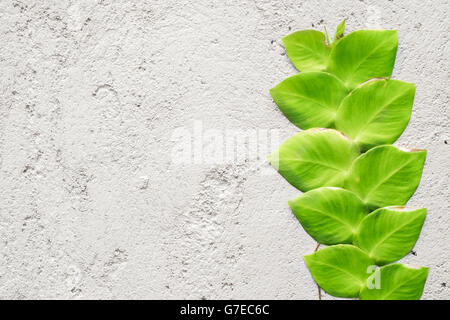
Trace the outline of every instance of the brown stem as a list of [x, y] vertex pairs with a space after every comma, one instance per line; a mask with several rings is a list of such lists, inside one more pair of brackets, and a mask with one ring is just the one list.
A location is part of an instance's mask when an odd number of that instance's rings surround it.
[[318, 248], [319, 250], [320, 244], [321, 243], [317, 243], [315, 248], [314, 251], [315, 252], [317, 252]]
[[[316, 283], [317, 284], [318, 292], [318, 299], [321, 300], [322, 300], [321, 289], [321, 287]], [[317, 252], [318, 248], [319, 250], [320, 244], [321, 243], [317, 243], [316, 248], [315, 246], [314, 252]]]

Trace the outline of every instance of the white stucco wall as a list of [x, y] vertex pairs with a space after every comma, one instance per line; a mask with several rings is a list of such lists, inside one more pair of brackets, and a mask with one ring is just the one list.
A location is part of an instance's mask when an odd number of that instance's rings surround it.
[[[414, 254], [403, 259], [411, 265], [431, 267], [423, 299], [450, 298], [450, 159], [449, 64], [450, 4], [447, 0], [319, 1], [281, 0], [277, 1], [193, 0], [122, 1], [102, 0], [62, 1], [58, 0], [32, 1], [0, 0], [0, 298], [152, 298], [317, 299], [317, 291], [301, 256], [312, 252], [315, 243], [303, 230], [288, 208], [287, 201], [300, 194], [266, 164], [265, 155], [298, 130], [279, 112], [267, 90], [296, 71], [285, 55], [280, 38], [293, 31], [312, 27], [322, 30], [325, 24], [332, 34], [337, 23], [347, 17], [347, 31], [365, 28], [399, 29], [399, 51], [393, 77], [418, 84], [411, 123], [396, 145], [428, 149], [428, 155], [421, 184], [409, 205], [428, 207], [428, 216]], [[259, 159], [251, 151], [249, 159], [219, 162], [222, 158], [201, 160], [212, 148], [207, 138], [222, 139], [225, 151], [226, 139], [241, 130], [258, 137]], [[193, 161], [187, 164], [176, 151], [178, 133], [191, 134]], [[230, 143], [242, 155], [253, 144]]]

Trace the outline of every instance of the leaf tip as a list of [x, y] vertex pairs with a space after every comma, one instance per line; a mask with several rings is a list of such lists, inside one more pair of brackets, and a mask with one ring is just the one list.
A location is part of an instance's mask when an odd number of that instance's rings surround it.
[[303, 259], [307, 267], [310, 268], [310, 264], [312, 260], [314, 257], [315, 253], [307, 255], [305, 255], [303, 257]]
[[279, 150], [277, 150], [267, 156], [267, 160], [274, 168], [278, 170], [279, 168]]
[[293, 209], [293, 208], [295, 204], [295, 199], [290, 199], [292, 200], [288, 200], [288, 204], [291, 209]]
[[275, 99], [275, 97], [274, 97], [276, 89], [275, 88], [277, 87], [271, 87], [273, 88], [269, 89], [269, 93], [271, 96], [274, 101]]

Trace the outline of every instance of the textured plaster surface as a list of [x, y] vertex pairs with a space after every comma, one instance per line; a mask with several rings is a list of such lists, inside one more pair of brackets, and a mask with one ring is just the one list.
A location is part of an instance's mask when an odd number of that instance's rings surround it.
[[339, 21], [348, 17], [348, 31], [375, 26], [399, 31], [399, 51], [393, 77], [418, 84], [411, 123], [396, 145], [428, 149], [428, 157], [419, 189], [408, 205], [428, 207], [428, 217], [414, 252], [403, 260], [411, 265], [431, 267], [423, 299], [450, 298], [450, 132], [449, 91], [450, 85], [449, 2], [445, 0], [337, 1], [248, 1], [220, 0], [174, 1], [170, 0], [138, 1], [88, 0], [80, 1], [28, 1], [0, 0], [0, 299], [186, 298], [203, 299], [222, 298], [317, 299], [317, 290], [302, 260], [302, 255], [311, 253], [315, 245], [290, 212], [287, 201], [300, 193], [258, 159], [222, 164], [173, 164], [174, 130], [180, 127], [192, 131], [195, 121], [200, 121], [205, 129], [279, 130], [280, 141], [299, 131], [278, 111], [267, 90], [296, 71], [286, 57], [280, 38], [298, 29], [327, 27], [332, 32]]

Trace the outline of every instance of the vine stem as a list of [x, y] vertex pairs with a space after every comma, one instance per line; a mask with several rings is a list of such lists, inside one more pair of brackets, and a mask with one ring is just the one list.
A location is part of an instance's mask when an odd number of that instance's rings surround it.
[[[318, 300], [322, 300], [321, 288], [317, 282], [316, 283], [318, 290]], [[317, 252], [318, 248], [319, 250], [320, 244], [321, 243], [317, 243], [315, 247], [314, 252]]]

